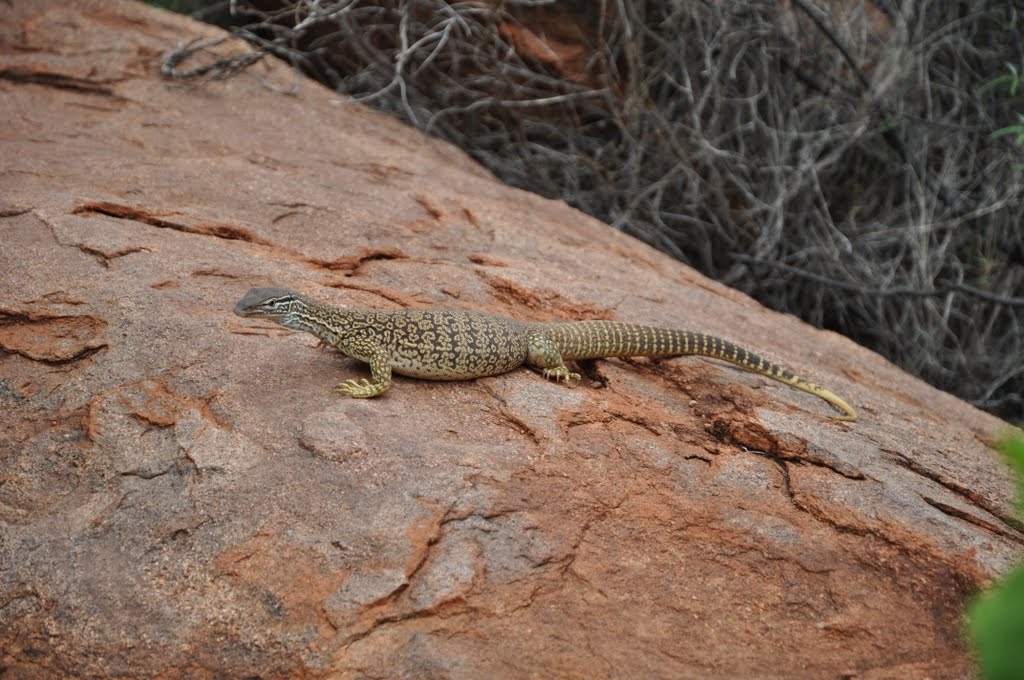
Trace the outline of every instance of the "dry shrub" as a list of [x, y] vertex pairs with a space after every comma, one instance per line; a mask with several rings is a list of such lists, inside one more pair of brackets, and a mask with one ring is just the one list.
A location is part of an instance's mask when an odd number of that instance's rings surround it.
[[276, 55], [347, 95], [460, 145], [506, 182], [565, 201], [640, 238], [771, 306], [847, 335], [943, 389], [1007, 418], [1024, 418], [1024, 199], [1024, 155], [1011, 137], [990, 138], [1024, 111], [1024, 86], [1011, 94], [1008, 64], [1024, 65], [1018, 3], [933, 0], [917, 2], [715, 0], [482, 2], [317, 0], [234, 1], [234, 32], [256, 47], [229, 60], [197, 56], [205, 45], [191, 45], [170, 53], [164, 72], [173, 77], [228, 76], [264, 54]]

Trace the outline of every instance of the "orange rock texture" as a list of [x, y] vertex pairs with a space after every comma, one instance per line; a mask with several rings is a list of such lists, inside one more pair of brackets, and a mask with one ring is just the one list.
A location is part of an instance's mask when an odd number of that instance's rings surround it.
[[[775, 313], [566, 206], [500, 185], [460, 151], [306, 81], [295, 97], [274, 93], [262, 81], [288, 86], [293, 76], [286, 65], [266, 63], [231, 79], [198, 86], [161, 79], [160, 58], [178, 43], [218, 31], [144, 5], [115, 1], [0, 2], [0, 561], [0, 669], [4, 677], [671, 678], [745, 677], [958, 678], [973, 673], [960, 628], [965, 598], [1023, 554], [1009, 474], [988, 444], [1005, 424], [908, 376], [870, 351]], [[380, 309], [457, 307], [534, 320], [607, 318], [700, 330], [731, 338], [838, 392], [860, 410], [860, 423], [836, 423], [817, 398], [707, 359], [609, 360], [586, 366], [582, 385], [553, 384], [526, 369], [465, 383], [397, 379], [385, 395], [369, 402], [340, 397], [333, 385], [366, 374], [365, 366], [317, 349], [314, 337], [232, 315], [234, 302], [254, 286], [285, 286], [339, 305]]]

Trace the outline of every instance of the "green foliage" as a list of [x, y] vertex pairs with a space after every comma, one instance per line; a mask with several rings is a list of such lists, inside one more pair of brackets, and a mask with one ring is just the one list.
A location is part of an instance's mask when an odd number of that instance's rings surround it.
[[1014, 125], [1004, 127], [991, 133], [991, 137], [994, 139], [1007, 135], [1016, 134], [1017, 136], [1015, 143], [1020, 146], [1024, 146], [1024, 113], [1017, 113], [1018, 123]]
[[[997, 587], [978, 598], [969, 608], [969, 631], [974, 644], [983, 677], [987, 680], [1018, 680], [1024, 677], [1024, 598], [1024, 566], [1010, 573]], [[1016, 473], [1018, 491], [1018, 512], [1024, 517], [1024, 437], [1018, 436], [1005, 438], [999, 447]]]
[[999, 445], [999, 448], [1016, 474], [1018, 487], [1017, 504], [1018, 502], [1018, 513], [1024, 518], [1024, 436], [1017, 435], [1015, 436], [1006, 436]]
[[[1022, 78], [1020, 73], [1013, 63], [1006, 64], [1007, 72], [996, 77], [987, 82], [977, 90], [979, 96], [1005, 85], [1010, 98], [1016, 97], [1021, 85]], [[1024, 113], [1018, 112], [1016, 115], [1018, 123], [1001, 128], [991, 133], [990, 138], [994, 140], [1005, 136], [1016, 135], [1014, 142], [1017, 146], [1024, 147]], [[1024, 172], [1024, 164], [1017, 164], [1017, 169]]]
[[1007, 67], [1008, 73], [996, 77], [986, 83], [977, 90], [979, 96], [1004, 84], [1008, 84], [1008, 86], [1010, 96], [1016, 96], [1021, 80], [1020, 75], [1016, 67], [1008, 62]]
[[1016, 144], [1020, 145], [1024, 145], [1024, 114], [1018, 113], [1017, 116], [1020, 122], [1014, 125], [1005, 127], [993, 132], [991, 135], [992, 139], [1011, 134], [1019, 134], [1016, 140]]
[[998, 588], [976, 601], [970, 612], [970, 626], [983, 676], [986, 680], [1018, 680], [1024, 677], [1024, 582], [1024, 569], [1018, 569], [1009, 575]]

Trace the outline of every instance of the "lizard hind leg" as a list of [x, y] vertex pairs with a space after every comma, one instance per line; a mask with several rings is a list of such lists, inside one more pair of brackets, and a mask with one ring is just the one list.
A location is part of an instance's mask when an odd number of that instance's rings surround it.
[[580, 379], [580, 375], [571, 371], [566, 367], [562, 356], [558, 349], [552, 341], [541, 333], [531, 333], [527, 339], [527, 364], [531, 367], [539, 369], [545, 378], [560, 380]]

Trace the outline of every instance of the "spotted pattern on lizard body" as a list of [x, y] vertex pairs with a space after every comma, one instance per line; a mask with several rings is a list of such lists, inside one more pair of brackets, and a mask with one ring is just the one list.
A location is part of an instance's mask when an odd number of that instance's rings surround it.
[[524, 364], [539, 369], [545, 377], [557, 379], [580, 378], [565, 366], [565, 361], [610, 357], [699, 355], [723, 360], [819, 397], [843, 413], [836, 419], [854, 422], [857, 418], [855, 410], [836, 394], [806, 381], [785, 368], [724, 339], [702, 333], [609, 321], [583, 321], [560, 323], [530, 323], [479, 312], [452, 310], [361, 311], [333, 307], [284, 289], [253, 288], [239, 301], [234, 310], [238, 316], [268, 319], [291, 329], [306, 331], [350, 357], [370, 364], [371, 380], [347, 380], [336, 387], [343, 394], [363, 398], [376, 396], [389, 388], [392, 372], [412, 377], [443, 380], [469, 379], [508, 372]]

